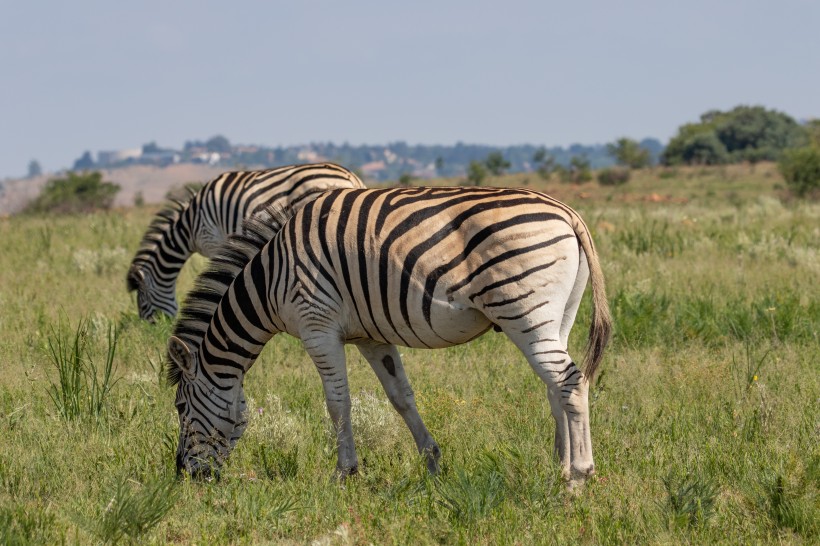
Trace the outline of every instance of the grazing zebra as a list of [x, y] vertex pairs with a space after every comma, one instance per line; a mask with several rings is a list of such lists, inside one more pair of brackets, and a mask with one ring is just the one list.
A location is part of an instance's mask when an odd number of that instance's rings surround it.
[[[391, 402], [409, 428], [432, 473], [437, 472], [440, 449], [420, 418], [396, 345], [435, 349], [469, 342], [495, 325], [513, 341], [545, 384], [556, 427], [555, 449], [570, 488], [581, 483], [594, 471], [588, 413], [588, 389], [609, 338], [611, 323], [601, 268], [589, 233], [582, 219], [571, 208], [539, 192], [523, 189], [462, 188], [339, 189], [324, 193], [285, 221], [268, 210], [261, 221], [249, 220], [242, 236], [233, 237], [189, 295], [168, 346], [168, 383], [177, 385], [176, 403], [181, 425], [176, 468], [204, 478], [216, 472], [246, 427], [243, 378], [271, 337], [282, 331], [300, 338], [321, 375], [328, 409], [336, 431], [339, 475], [356, 472], [358, 463], [351, 431], [351, 406], [343, 345], [353, 342], [375, 372]], [[567, 342], [588, 278], [592, 285], [593, 314], [582, 373], [567, 353]]]
[[139, 314], [142, 319], [152, 320], [159, 311], [173, 317], [177, 312], [176, 292], [176, 279], [185, 262], [195, 251], [211, 259], [228, 236], [239, 231], [244, 220], [267, 206], [277, 205], [296, 210], [324, 190], [340, 188], [364, 188], [362, 181], [354, 174], [341, 166], [330, 163], [285, 166], [267, 170], [230, 172], [221, 175], [205, 185], [186, 202], [174, 202], [155, 217], [144, 236], [127, 274], [127, 285], [129, 292], [136, 291]]

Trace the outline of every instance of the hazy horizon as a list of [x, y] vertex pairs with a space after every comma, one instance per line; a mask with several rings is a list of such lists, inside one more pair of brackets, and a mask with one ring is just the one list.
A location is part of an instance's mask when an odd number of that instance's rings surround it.
[[211, 1], [166, 3], [150, 0], [133, 6], [94, 1], [65, 4], [53, 1], [7, 4], [0, 25], [0, 121], [0, 178], [25, 175], [29, 161], [36, 158], [46, 171], [69, 167], [85, 151], [135, 148], [152, 141], [163, 147], [181, 148], [186, 140], [204, 140], [219, 133], [237, 144], [284, 146], [319, 142], [375, 144], [403, 141], [409, 144], [567, 145], [607, 143], [621, 136], [656, 138], [666, 143], [681, 124], [697, 120], [702, 112], [748, 104], [779, 110], [801, 120], [820, 114], [820, 75], [818, 71], [820, 6], [807, 0], [709, 2], [698, 0], [680, 6], [633, 0], [619, 5], [597, 1], [568, 5], [514, 0], [499, 8], [489, 1], [420, 2], [396, 7], [377, 2], [308, 2], [279, 6], [258, 2], [243, 3], [240, 8]]

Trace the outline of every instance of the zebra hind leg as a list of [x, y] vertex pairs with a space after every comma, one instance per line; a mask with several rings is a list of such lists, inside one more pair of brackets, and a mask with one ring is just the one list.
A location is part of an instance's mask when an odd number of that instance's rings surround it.
[[[571, 361], [566, 353], [569, 335], [575, 320], [580, 303], [588, 281], [589, 271], [584, 251], [580, 250], [578, 270], [571, 292], [565, 306], [559, 332], [559, 339], [561, 346], [564, 350], [556, 349], [544, 355], [552, 355], [556, 357], [564, 357], [569, 362]], [[560, 462], [563, 476], [570, 476], [571, 472], [570, 465], [570, 446], [568, 417], [560, 400], [562, 393], [558, 392], [553, 388], [548, 387], [548, 396], [552, 414], [556, 422], [556, 428], [554, 450]]]
[[569, 356], [559, 338], [557, 328], [539, 328], [532, 330], [528, 326], [520, 330], [515, 328], [505, 328], [505, 332], [522, 352], [535, 372], [547, 386], [548, 396], [552, 413], [556, 423], [556, 433], [555, 448], [560, 459], [562, 474], [570, 490], [580, 485], [594, 472], [588, 408], [588, 382]]
[[372, 341], [357, 343], [358, 349], [371, 366], [381, 383], [390, 402], [406, 423], [415, 441], [418, 451], [425, 456], [428, 471], [432, 474], [437, 474], [439, 469], [440, 448], [429, 432], [417, 410], [413, 392], [404, 370], [398, 351], [395, 346]]
[[547, 397], [550, 404], [551, 412], [556, 424], [554, 444], [554, 454], [557, 458], [559, 462], [563, 476], [568, 479], [570, 472], [570, 449], [569, 426], [567, 416], [560, 402], [560, 394], [555, 392], [554, 388], [547, 387]]
[[339, 478], [343, 479], [358, 472], [358, 462], [351, 425], [351, 405], [344, 348], [337, 333], [319, 332], [312, 332], [302, 337], [303, 345], [313, 361], [321, 377], [328, 411], [336, 434], [338, 457], [336, 470]]

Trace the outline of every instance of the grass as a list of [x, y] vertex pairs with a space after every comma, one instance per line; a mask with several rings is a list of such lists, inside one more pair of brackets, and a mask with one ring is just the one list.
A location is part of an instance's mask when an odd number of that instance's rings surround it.
[[48, 353], [56, 371], [58, 381], [51, 385], [49, 393], [59, 415], [67, 421], [83, 418], [91, 419], [98, 424], [106, 418], [111, 392], [117, 381], [113, 377], [115, 371], [114, 360], [118, 335], [117, 329], [109, 324], [107, 332], [107, 345], [104, 364], [99, 369], [88, 348], [91, 326], [87, 321], [80, 319], [73, 335], [65, 332], [61, 322], [48, 338]]
[[[820, 204], [780, 199], [780, 180], [770, 166], [728, 168], [638, 172], [623, 187], [543, 183], [535, 176], [509, 176], [489, 183], [539, 187], [579, 208], [593, 231], [602, 257], [616, 332], [591, 395], [593, 443], [598, 474], [579, 496], [565, 494], [552, 453], [553, 427], [543, 386], [503, 335], [490, 333], [468, 345], [435, 351], [401, 349], [423, 418], [442, 447], [442, 475], [430, 478], [405, 426], [389, 405], [370, 368], [354, 350], [348, 353], [361, 474], [341, 486], [332, 480], [336, 455], [318, 376], [297, 340], [281, 336], [268, 346], [245, 382], [251, 421], [217, 484], [175, 480], [176, 417], [172, 389], [165, 388], [159, 363], [173, 322], [142, 323], [124, 284], [126, 268], [155, 207], [79, 216], [17, 217], [0, 220], [4, 251], [0, 256], [0, 465], [0, 544], [104, 543], [465, 544], [782, 543], [809, 544], [818, 542], [820, 463], [820, 376], [817, 372], [820, 314]], [[590, 311], [585, 299], [571, 341], [571, 353], [580, 354]], [[205, 260], [195, 259], [184, 270], [179, 290], [188, 290]]]

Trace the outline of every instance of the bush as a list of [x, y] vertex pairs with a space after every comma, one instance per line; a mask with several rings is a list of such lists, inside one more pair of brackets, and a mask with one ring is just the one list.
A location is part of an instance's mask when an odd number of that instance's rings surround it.
[[786, 151], [778, 165], [780, 172], [788, 185], [798, 196], [803, 197], [820, 189], [820, 148], [814, 147], [803, 147]]
[[610, 156], [614, 158], [619, 165], [635, 169], [639, 169], [647, 167], [651, 165], [652, 159], [650, 151], [642, 147], [637, 141], [627, 138], [621, 138], [613, 143], [607, 144], [607, 151]]
[[413, 175], [407, 172], [403, 172], [399, 177], [398, 182], [399, 186], [406, 187], [411, 187], [414, 179]]
[[598, 181], [601, 186], [615, 186], [622, 185], [629, 181], [631, 174], [631, 172], [629, 168], [620, 167], [604, 168], [598, 174]]
[[503, 174], [506, 169], [510, 168], [511, 163], [504, 158], [502, 152], [497, 151], [495, 152], [491, 152], [485, 159], [484, 165], [489, 172], [490, 173], [495, 176], [499, 176]]
[[666, 165], [686, 164], [711, 165], [748, 161], [753, 163], [765, 160], [777, 160], [785, 150], [806, 144], [809, 131], [800, 126], [794, 119], [783, 113], [757, 106], [739, 106], [730, 111], [724, 112], [715, 110], [704, 113], [699, 123], [689, 123], [680, 127], [677, 135], [672, 138], [662, 155], [662, 162]]
[[729, 162], [729, 155], [725, 146], [713, 132], [706, 133], [698, 133], [683, 141], [682, 148], [680, 156], [683, 163], [693, 165], [717, 165], [724, 164]]
[[589, 161], [586, 157], [580, 156], [573, 156], [568, 167], [558, 166], [556, 169], [562, 182], [580, 184], [592, 180], [592, 174]]
[[481, 186], [483, 181], [485, 180], [488, 174], [486, 167], [481, 162], [475, 161], [471, 161], [468, 166], [467, 173], [467, 183], [474, 186]]
[[37, 198], [26, 207], [26, 212], [43, 213], [49, 212], [66, 213], [78, 213], [87, 212], [98, 209], [109, 209], [120, 187], [110, 182], [103, 182], [101, 172], [89, 172], [80, 174], [69, 172], [66, 178], [57, 178], [50, 180]]

